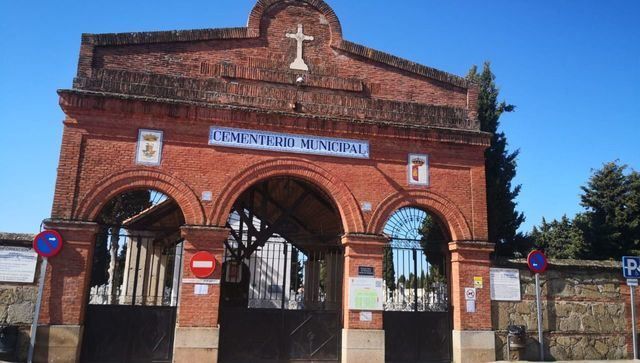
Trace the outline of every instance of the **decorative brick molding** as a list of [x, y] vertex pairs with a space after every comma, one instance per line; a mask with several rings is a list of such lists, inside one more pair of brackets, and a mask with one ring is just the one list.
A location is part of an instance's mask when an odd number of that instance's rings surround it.
[[144, 116], [171, 117], [178, 122], [189, 120], [209, 122], [223, 120], [236, 122], [245, 121], [257, 125], [270, 125], [282, 127], [284, 123], [289, 123], [293, 129], [306, 130], [332, 130], [342, 132], [419, 140], [474, 145], [485, 148], [490, 145], [491, 133], [434, 127], [388, 122], [350, 119], [345, 117], [331, 117], [240, 106], [168, 99], [161, 99], [139, 96], [80, 90], [59, 90], [60, 105], [67, 115], [79, 116], [89, 111], [104, 111], [109, 114], [126, 115], [130, 117]]
[[114, 197], [128, 190], [146, 188], [159, 191], [173, 198], [181, 208], [186, 224], [200, 225], [205, 223], [206, 219], [201, 205], [196, 195], [186, 183], [175, 177], [156, 170], [145, 168], [137, 168], [123, 171], [106, 177], [83, 195], [75, 213], [76, 218], [86, 220], [95, 220], [102, 207]]
[[340, 214], [345, 233], [365, 231], [364, 221], [357, 201], [345, 183], [330, 172], [303, 159], [286, 157], [271, 161], [257, 163], [236, 174], [214, 206], [213, 213], [210, 218], [211, 224], [218, 225], [225, 225], [233, 205], [243, 192], [254, 184], [266, 179], [283, 176], [296, 177], [306, 181], [323, 190], [327, 195], [331, 197]]
[[[392, 123], [477, 131], [481, 130], [478, 121], [470, 119], [466, 109], [409, 102], [375, 99], [358, 95], [301, 92], [295, 88], [286, 88], [271, 86], [267, 84], [245, 84], [231, 83], [215, 78], [193, 78], [117, 70], [102, 69], [94, 71], [91, 78], [75, 78], [74, 87], [80, 89], [127, 95], [145, 96], [157, 102], [164, 102], [169, 99], [190, 101], [215, 104], [228, 104], [267, 109], [274, 111], [290, 112], [295, 108], [299, 113], [372, 120], [379, 123]], [[262, 77], [281, 83], [295, 83], [295, 77], [282, 73], [244, 68], [239, 72], [237, 67], [230, 65], [215, 65], [211, 67], [204, 66], [203, 71], [223, 76], [258, 80]], [[356, 91], [358, 86], [356, 81], [340, 79], [335, 77], [311, 76], [310, 81], [317, 86], [323, 85], [331, 89], [346, 89]]]
[[[246, 67], [227, 62], [215, 64], [204, 62], [201, 65], [201, 73], [205, 75], [225, 77], [232, 79], [242, 79], [284, 84], [293, 85], [297, 85], [296, 81], [300, 72], [290, 71], [284, 71], [273, 69], [257, 67]], [[313, 87], [354, 92], [362, 92], [365, 90], [362, 80], [351, 78], [345, 78], [314, 74], [309, 74], [304, 79], [304, 87]]]
[[465, 216], [455, 204], [446, 198], [430, 191], [424, 190], [408, 190], [389, 195], [374, 211], [367, 229], [368, 233], [377, 234], [381, 234], [389, 217], [398, 209], [408, 206], [421, 207], [436, 214], [449, 227], [449, 231], [453, 240], [468, 240], [473, 238], [473, 234]]

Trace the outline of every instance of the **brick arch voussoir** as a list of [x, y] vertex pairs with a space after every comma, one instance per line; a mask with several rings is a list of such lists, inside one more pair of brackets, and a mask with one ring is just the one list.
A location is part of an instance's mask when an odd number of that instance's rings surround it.
[[294, 158], [287, 158], [274, 161], [263, 161], [250, 166], [238, 173], [226, 187], [216, 201], [209, 219], [212, 225], [224, 226], [235, 201], [250, 187], [261, 181], [276, 177], [295, 177], [308, 182], [320, 188], [330, 197], [338, 209], [345, 233], [361, 233], [365, 231], [365, 223], [357, 201], [345, 183], [334, 176], [328, 171], [307, 161]]
[[323, 0], [298, 0], [294, 1], [290, 0], [258, 0], [256, 4], [253, 8], [249, 16], [247, 27], [250, 35], [256, 37], [260, 36], [260, 24], [263, 17], [268, 12], [269, 8], [279, 3], [285, 3], [289, 2], [293, 3], [298, 2], [304, 2], [310, 5], [322, 13], [329, 23], [332, 35], [331, 45], [337, 45], [341, 43], [342, 39], [342, 26], [334, 10]]
[[136, 170], [128, 170], [110, 175], [104, 178], [85, 194], [76, 208], [75, 219], [94, 221], [105, 204], [114, 197], [128, 190], [147, 188], [159, 191], [174, 199], [179, 206], [184, 216], [186, 225], [204, 225], [206, 221], [205, 214], [201, 204], [193, 190], [183, 181], [175, 177], [157, 171], [134, 169]]
[[444, 197], [429, 191], [419, 190], [408, 190], [410, 191], [399, 192], [389, 195], [375, 210], [369, 223], [367, 232], [373, 234], [382, 234], [385, 224], [394, 212], [403, 207], [412, 206], [424, 208], [438, 215], [448, 227], [453, 241], [464, 241], [473, 239], [473, 234], [465, 217], [458, 207], [455, 204]]

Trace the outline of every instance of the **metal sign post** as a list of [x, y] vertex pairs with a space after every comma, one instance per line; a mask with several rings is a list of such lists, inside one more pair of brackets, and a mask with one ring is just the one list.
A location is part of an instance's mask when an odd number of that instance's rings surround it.
[[541, 291], [539, 275], [545, 272], [548, 266], [548, 262], [546, 257], [542, 251], [535, 250], [530, 252], [527, 258], [527, 263], [529, 268], [535, 275], [536, 302], [537, 310], [537, 319], [538, 335], [540, 355], [540, 361], [544, 361], [544, 343], [542, 317], [541, 296]]
[[48, 258], [56, 256], [61, 250], [63, 246], [63, 240], [61, 236], [57, 231], [51, 230], [45, 230], [36, 235], [33, 242], [33, 249], [44, 259], [41, 267], [38, 292], [33, 322], [31, 328], [31, 334], [28, 355], [28, 363], [32, 363], [34, 354], [37, 331], [45, 280], [48, 263]]
[[31, 335], [29, 348], [28, 355], [28, 363], [32, 363], [35, 345], [37, 329], [42, 299], [43, 292], [46, 273], [48, 263], [48, 259], [44, 256], [40, 273], [38, 293], [37, 297], [35, 310], [34, 317], [31, 328]]
[[629, 286], [630, 290], [631, 307], [632, 323], [632, 328], [633, 340], [632, 338], [633, 346], [633, 352], [634, 360], [638, 360], [638, 350], [637, 333], [636, 320], [635, 297], [635, 286]]
[[536, 296], [537, 316], [537, 323], [539, 344], [540, 354], [540, 360], [544, 362], [544, 348], [542, 316], [541, 297], [540, 284], [539, 277], [539, 273], [535, 273]]
[[640, 278], [640, 257], [636, 256], [622, 256], [622, 269], [624, 278], [627, 279], [627, 285], [629, 286], [630, 292], [631, 311], [632, 319], [631, 323], [632, 327], [632, 339], [634, 360], [638, 359], [638, 349], [636, 320], [635, 287], [638, 286], [638, 278]]

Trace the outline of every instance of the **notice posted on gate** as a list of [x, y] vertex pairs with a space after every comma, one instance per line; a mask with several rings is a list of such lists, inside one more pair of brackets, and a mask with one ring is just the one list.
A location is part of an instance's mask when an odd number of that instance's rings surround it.
[[33, 283], [38, 257], [36, 252], [30, 248], [22, 247], [0, 246], [0, 282], [19, 283]]
[[521, 291], [519, 270], [513, 269], [491, 268], [490, 271], [490, 292], [491, 300], [502, 301], [521, 301]]
[[349, 309], [356, 310], [379, 311], [383, 310], [383, 281], [379, 278], [363, 277], [349, 278]]

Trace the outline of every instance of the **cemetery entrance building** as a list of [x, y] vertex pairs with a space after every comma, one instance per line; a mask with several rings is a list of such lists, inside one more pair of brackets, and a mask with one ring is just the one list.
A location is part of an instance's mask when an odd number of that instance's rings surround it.
[[[36, 345], [36, 361], [77, 362], [283, 362], [298, 361], [385, 362], [484, 362], [495, 356], [489, 296], [489, 257], [494, 245], [488, 243], [484, 154], [492, 136], [481, 131], [477, 116], [478, 88], [466, 79], [348, 41], [335, 12], [322, 0], [257, 0], [246, 27], [195, 30], [83, 35], [77, 74], [70, 89], [59, 90], [60, 105], [65, 114], [63, 139], [51, 217], [43, 225], [61, 233], [66, 247], [49, 263]], [[473, 301], [464, 292], [475, 287]]]

